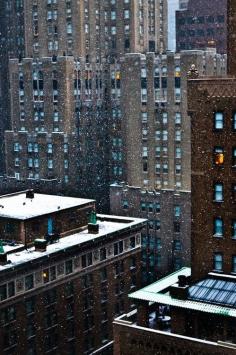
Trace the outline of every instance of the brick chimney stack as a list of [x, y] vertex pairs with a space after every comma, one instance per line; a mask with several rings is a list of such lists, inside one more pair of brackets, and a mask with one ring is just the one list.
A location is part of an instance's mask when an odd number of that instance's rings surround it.
[[228, 32], [227, 37], [227, 42], [228, 68], [228, 75], [232, 76], [236, 76], [236, 0], [228, 0], [227, 9], [227, 30]]

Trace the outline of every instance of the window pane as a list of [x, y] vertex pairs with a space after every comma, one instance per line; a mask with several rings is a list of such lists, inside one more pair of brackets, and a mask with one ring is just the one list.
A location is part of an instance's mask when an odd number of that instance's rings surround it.
[[223, 113], [219, 112], [216, 112], [215, 115], [215, 121], [214, 126], [215, 124], [215, 129], [223, 129]]

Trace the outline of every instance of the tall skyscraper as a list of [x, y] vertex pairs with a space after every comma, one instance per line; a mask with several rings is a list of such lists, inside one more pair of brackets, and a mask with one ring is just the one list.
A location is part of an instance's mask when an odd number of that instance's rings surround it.
[[[145, 259], [144, 266], [149, 265], [148, 275], [143, 277], [146, 281], [181, 267], [190, 263], [190, 214], [191, 166], [191, 149], [190, 118], [187, 112], [187, 71], [194, 62], [201, 75], [220, 76], [226, 74], [226, 56], [217, 55], [215, 50], [209, 49], [205, 51], [184, 51], [179, 54], [170, 53], [158, 55], [152, 53], [144, 54], [127, 54], [121, 64], [121, 105], [122, 109], [121, 136], [124, 148], [120, 147], [116, 138], [111, 150], [114, 167], [122, 165], [118, 157], [123, 157], [123, 174], [115, 179], [110, 188], [111, 210], [113, 214], [141, 216], [149, 219], [149, 237], [143, 240], [143, 255]], [[127, 83], [126, 77], [131, 78]]]
[[[117, 65], [122, 55], [130, 52], [165, 51], [167, 42], [167, 2], [152, 1], [147, 3], [143, 1], [77, 1], [49, 0], [45, 1], [30, 1], [20, 2], [22, 33], [16, 30], [17, 23], [14, 18], [20, 16], [19, 11], [15, 13], [10, 11], [13, 1], [3, 8], [3, 12], [13, 15], [9, 26], [12, 36], [4, 37], [6, 46], [5, 58], [10, 57], [9, 78], [11, 85], [11, 125], [7, 122], [8, 131], [6, 135], [7, 144], [6, 148], [7, 166], [6, 175], [17, 179], [22, 182], [28, 179], [40, 181], [55, 179], [55, 190], [60, 180], [88, 196], [97, 196], [99, 201], [108, 201], [110, 125], [113, 106], [118, 103], [111, 98], [113, 89], [112, 67]], [[68, 151], [71, 158], [71, 163], [66, 156], [59, 154], [58, 162], [54, 164], [48, 155], [48, 164], [43, 161], [40, 152], [47, 152], [47, 144], [53, 144], [53, 152], [62, 152], [62, 144], [68, 144]], [[20, 54], [18, 46], [14, 52], [10, 53], [10, 46], [15, 37], [14, 32], [21, 36], [18, 40], [23, 46]], [[27, 146], [28, 142], [39, 146], [33, 152]], [[14, 142], [19, 144], [18, 156], [14, 156]], [[9, 98], [3, 94], [3, 100]], [[119, 79], [116, 74], [117, 86]]]
[[235, 56], [234, 36], [236, 5], [234, 0], [229, 0], [228, 5], [229, 31], [228, 52], [230, 65], [228, 76], [215, 78], [211, 77], [204, 78], [200, 77], [196, 67], [192, 66], [189, 72], [188, 95], [188, 106], [191, 118], [192, 143], [191, 147], [192, 163], [191, 179], [192, 189], [192, 252], [191, 269], [185, 268], [145, 288], [130, 295], [130, 298], [137, 301], [138, 311], [135, 324], [131, 314], [122, 317], [115, 322], [115, 337], [117, 341], [115, 349], [115, 355], [132, 354], [140, 349], [147, 354], [157, 353], [166, 354], [188, 354], [192, 353], [203, 354], [235, 354], [236, 344], [235, 319], [236, 315], [236, 247], [235, 243], [236, 233], [236, 215], [235, 205], [236, 177], [235, 173], [236, 159], [235, 135], [236, 131], [236, 107], [235, 103], [236, 91], [236, 72], [233, 64]]

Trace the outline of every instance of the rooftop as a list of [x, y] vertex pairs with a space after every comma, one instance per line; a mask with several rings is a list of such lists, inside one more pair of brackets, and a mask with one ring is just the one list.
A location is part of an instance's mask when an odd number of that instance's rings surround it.
[[[199, 297], [197, 300], [192, 297], [186, 300], [182, 299], [173, 298], [169, 293], [169, 288], [172, 286], [177, 284], [178, 280], [178, 276], [185, 275], [183, 276], [189, 277], [191, 274], [191, 268], [182, 268], [182, 269], [148, 286], [129, 295], [129, 297], [135, 300], [140, 300], [158, 303], [165, 305], [205, 312], [214, 314], [218, 314], [226, 316], [236, 317], [236, 308], [232, 308], [232, 302], [227, 305], [223, 304], [215, 304], [210, 301], [206, 301]], [[221, 292], [232, 292], [224, 289], [228, 287], [232, 287], [231, 282], [226, 282], [220, 285], [224, 288], [222, 288]], [[236, 282], [236, 277], [233, 283], [235, 288]], [[199, 291], [198, 286], [191, 286], [196, 287], [196, 291]], [[235, 302], [235, 297], [236, 293], [234, 291], [234, 295], [233, 297]], [[215, 282], [215, 288], [219, 284]], [[226, 295], [225, 293], [223, 299], [225, 300]], [[192, 294], [194, 290], [190, 288]], [[202, 294], [198, 292], [198, 296]], [[214, 282], [221, 280], [219, 279]], [[229, 285], [227, 287], [226, 283]], [[203, 286], [201, 284], [199, 287]], [[208, 288], [208, 292], [210, 291]]]
[[64, 210], [84, 205], [95, 202], [94, 200], [85, 199], [52, 195], [50, 195], [35, 193], [33, 194], [33, 198], [26, 198], [26, 191], [18, 193], [0, 196], [0, 217], [14, 219], [25, 220], [36, 217], [57, 212], [60, 210]]
[[2, 265], [0, 267], [0, 272], [7, 269], [15, 268], [19, 265], [22, 265], [31, 261], [39, 259], [46, 256], [50, 256], [62, 251], [68, 250], [73, 247], [78, 247], [84, 243], [88, 242], [95, 243], [99, 238], [111, 236], [113, 234], [119, 232], [124, 232], [134, 227], [140, 227], [146, 223], [146, 219], [120, 217], [114, 216], [101, 215], [97, 215], [99, 226], [99, 233], [95, 234], [88, 233], [88, 229], [87, 228], [77, 233], [70, 235], [66, 237], [60, 238], [58, 242], [47, 246], [47, 250], [43, 252], [35, 251], [34, 247], [26, 249], [16, 250], [20, 247], [23, 247], [23, 245], [18, 245], [14, 252], [14, 247], [4, 250], [10, 252], [7, 256], [8, 261], [12, 261], [8, 264]]

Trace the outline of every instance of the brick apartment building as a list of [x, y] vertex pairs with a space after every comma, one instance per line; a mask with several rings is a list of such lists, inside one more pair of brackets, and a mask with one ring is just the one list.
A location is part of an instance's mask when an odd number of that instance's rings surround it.
[[235, 354], [236, 348], [235, 320], [236, 314], [236, 281], [235, 277], [236, 269], [236, 252], [235, 239], [236, 235], [235, 190], [236, 183], [235, 158], [236, 154], [235, 141], [236, 124], [235, 105], [236, 86], [235, 73], [235, 23], [236, 6], [235, 1], [228, 1], [229, 38], [228, 36], [229, 58], [228, 76], [220, 78], [202, 78], [194, 67], [189, 71], [188, 96], [188, 107], [191, 118], [192, 144], [192, 169], [191, 173], [192, 195], [192, 218], [191, 229], [192, 244], [191, 249], [192, 253], [191, 268], [184, 268], [160, 280], [145, 288], [131, 294], [130, 298], [137, 303], [138, 311], [119, 318], [114, 322], [115, 332], [115, 355], [132, 354], [141, 352], [149, 354], [157, 353], [164, 354]]
[[225, 54], [227, 50], [227, 0], [213, 0], [209, 1], [205, 0], [193, 1], [195, 0], [188, 0], [187, 9], [176, 11], [176, 39], [177, 51], [183, 50], [200, 49], [204, 49], [210, 45], [216, 47], [218, 53]]
[[[149, 236], [143, 240], [143, 257], [145, 267], [149, 265], [143, 276], [146, 282], [152, 282], [156, 277], [177, 269], [184, 265], [190, 265], [190, 223], [191, 205], [190, 201], [191, 179], [191, 159], [190, 118], [187, 112], [187, 71], [194, 62], [201, 75], [218, 76], [226, 75], [226, 56], [218, 55], [212, 48], [205, 51], [184, 51], [179, 54], [168, 53], [160, 55], [150, 53], [146, 55], [140, 54], [127, 54], [121, 64], [121, 109], [120, 138], [123, 143], [123, 149], [119, 144], [118, 139], [114, 139], [111, 151], [111, 164], [114, 169], [120, 165], [123, 172], [110, 187], [111, 212], [120, 215], [130, 215], [149, 219]], [[125, 79], [129, 77], [129, 82]]]
[[0, 218], [1, 240], [0, 267], [1, 280], [0, 289], [0, 317], [1, 331], [0, 350], [1, 354], [59, 354], [63, 355], [100, 353], [111, 354], [113, 336], [111, 324], [115, 316], [132, 309], [133, 305], [125, 295], [140, 286], [140, 276], [141, 232], [145, 225], [145, 220], [103, 215], [97, 215], [97, 221], [91, 220], [91, 215], [95, 209], [95, 201], [76, 198], [38, 194], [30, 190], [25, 192], [2, 196], [0, 200], [1, 207]]

